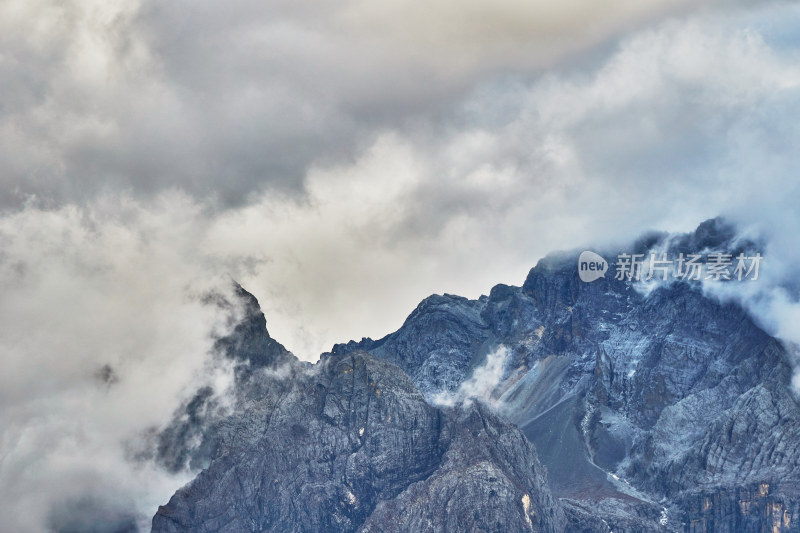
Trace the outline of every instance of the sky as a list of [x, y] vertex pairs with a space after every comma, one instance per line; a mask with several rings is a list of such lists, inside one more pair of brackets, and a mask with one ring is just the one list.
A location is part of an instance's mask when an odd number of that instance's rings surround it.
[[[771, 331], [797, 343], [797, 297], [783, 288], [797, 275], [800, 172], [800, 3], [787, 1], [545, 0], [313, 1], [5, 0], [0, 7], [0, 322], [0, 518], [20, 532], [51, 530], [66, 508], [115, 486], [115, 505], [150, 512], [185, 481], [129, 462], [124, 446], [146, 427], [164, 423], [193, 385], [226, 378], [209, 364], [210, 332], [225, 332], [226, 318], [203, 304], [203, 293], [229, 290], [231, 278], [259, 297], [271, 334], [301, 358], [312, 361], [337, 342], [389, 334], [428, 294], [449, 292], [477, 298], [497, 283], [521, 284], [530, 268], [547, 252], [629, 241], [646, 230], [686, 231], [719, 214], [766, 238], [772, 266], [763, 290], [743, 296]], [[114, 387], [98, 377], [105, 365], [115, 369]]]

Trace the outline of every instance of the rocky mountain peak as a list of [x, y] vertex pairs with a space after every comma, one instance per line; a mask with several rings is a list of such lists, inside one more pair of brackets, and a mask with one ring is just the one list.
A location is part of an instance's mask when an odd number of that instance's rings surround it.
[[[578, 252], [563, 252], [541, 259], [520, 287], [499, 285], [477, 300], [438, 294], [421, 301], [398, 330], [380, 339], [338, 344], [315, 365], [302, 364], [270, 337], [254, 298], [244, 295], [247, 311], [229, 339], [220, 339], [219, 351], [250, 370], [238, 374], [235, 410], [220, 419], [194, 424], [203, 431], [181, 433], [164, 448], [174, 450], [191, 435], [204, 443], [178, 463], [201, 465], [204, 471], [157, 512], [153, 531], [745, 531], [797, 531], [800, 526], [800, 404], [791, 389], [791, 358], [783, 344], [761, 330], [743, 307], [708, 296], [697, 281], [676, 279], [644, 290], [631, 281], [609, 275], [587, 284], [577, 274]], [[629, 253], [756, 252], [759, 243], [738, 237], [733, 227], [722, 219], [711, 219], [689, 234], [650, 233], [630, 245]], [[187, 405], [188, 420], [199, 409]]]

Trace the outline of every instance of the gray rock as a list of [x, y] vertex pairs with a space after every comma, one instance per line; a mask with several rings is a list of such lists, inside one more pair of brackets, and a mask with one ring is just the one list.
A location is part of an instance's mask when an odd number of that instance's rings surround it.
[[400, 368], [359, 351], [346, 356], [326, 358], [315, 367], [291, 378], [274, 378], [287, 384], [282, 390], [264, 390], [268, 378], [251, 377], [260, 384], [249, 389], [248, 402], [239, 415], [233, 415], [224, 423], [219, 446], [207, 469], [160, 508], [153, 520], [153, 532], [194, 531], [407, 531], [406, 526], [422, 531], [562, 531], [563, 519], [559, 505], [550, 494], [533, 448], [518, 429], [476, 405], [446, 411], [430, 405]]
[[[582, 283], [577, 276], [577, 252], [548, 255], [532, 270], [521, 287], [499, 285], [477, 301], [448, 296], [429, 297], [413, 312], [399, 330], [382, 339], [335, 345], [332, 354], [362, 349], [398, 364], [431, 399], [443, 390], [456, 390], [485, 359], [486, 354], [502, 345], [512, 353], [493, 396], [506, 417], [523, 428], [548, 470], [551, 490], [562, 499], [568, 516], [576, 528], [626, 530], [690, 529], [706, 517], [694, 503], [698, 494], [714, 494], [722, 500], [717, 507], [738, 508], [737, 494], [767, 482], [772, 488], [769, 496], [787, 512], [778, 525], [771, 512], [749, 513], [746, 527], [800, 531], [800, 516], [795, 511], [798, 501], [791, 487], [800, 485], [800, 406], [791, 388], [791, 360], [784, 346], [757, 326], [741, 307], [706, 297], [696, 282], [674, 282], [648, 292], [608, 275], [592, 283]], [[687, 235], [647, 234], [622, 252], [645, 253], [652, 249], [667, 249], [671, 254], [720, 252], [753, 254], [759, 243], [737, 239], [734, 226], [714, 218]], [[710, 530], [731, 531], [743, 523], [716, 517]], [[616, 257], [618, 250], [599, 250], [608, 260]]]
[[[314, 366], [299, 363], [267, 334], [263, 318], [255, 303], [242, 327], [219, 344], [221, 356], [239, 364], [234, 412], [220, 415], [213, 407], [213, 394], [202, 391], [176, 415], [176, 423], [160, 435], [159, 456], [167, 467], [204, 469], [193, 482], [176, 493], [153, 519], [153, 531], [663, 531], [800, 531], [800, 405], [790, 386], [792, 370], [786, 347], [763, 331], [741, 307], [707, 298], [696, 283], [674, 282], [649, 291], [609, 276], [588, 284], [577, 278], [577, 252], [551, 254], [534, 267], [521, 287], [498, 285], [476, 301], [450, 295], [427, 297], [398, 330], [382, 339], [338, 344]], [[656, 248], [685, 253], [718, 250], [753, 253], [758, 243], [737, 239], [735, 228], [716, 218], [687, 235], [647, 234], [623, 251], [641, 253]], [[501, 345], [509, 353], [491, 399], [498, 412], [478, 402], [443, 408], [435, 402], [441, 393], [455, 393]], [[606, 258], [616, 257], [617, 250], [599, 250]]]

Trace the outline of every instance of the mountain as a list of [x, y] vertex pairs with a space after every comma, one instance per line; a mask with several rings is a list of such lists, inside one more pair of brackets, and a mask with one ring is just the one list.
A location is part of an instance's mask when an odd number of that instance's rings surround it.
[[[581, 282], [577, 274], [578, 252], [549, 255], [531, 270], [522, 287], [500, 285], [476, 301], [448, 295], [426, 298], [397, 331], [378, 341], [367, 339], [333, 347], [334, 355], [361, 349], [399, 365], [427, 395], [456, 390], [499, 345], [507, 349], [504, 373], [493, 394], [501, 412], [533, 442], [548, 472], [550, 488], [568, 509], [581, 509], [606, 521], [614, 530], [759, 531], [800, 531], [800, 407], [791, 387], [791, 358], [782, 344], [759, 328], [740, 306], [705, 296], [700, 282], [680, 281], [640, 286], [608, 275], [591, 283]], [[755, 254], [759, 243], [737, 239], [735, 227], [713, 218], [688, 235], [649, 234], [632, 245], [626, 253], [704, 253]], [[604, 251], [604, 257], [616, 257], [621, 251]]]
[[[358, 350], [341, 357], [326, 357], [314, 366], [300, 362], [269, 340], [262, 314], [255, 305], [248, 305], [242, 326], [220, 342], [221, 354], [237, 363], [234, 407], [227, 414], [214, 409], [212, 391], [200, 390], [158, 437], [159, 462], [170, 468], [203, 467], [201, 474], [158, 509], [153, 521], [153, 532], [268, 531], [564, 531], [565, 517], [559, 503], [552, 497], [534, 447], [521, 431], [481, 404], [451, 409], [432, 406], [399, 367]], [[244, 302], [255, 302], [251, 294], [239, 293]], [[269, 347], [269, 355], [252, 347]]]
[[[579, 280], [577, 251], [546, 256], [532, 269], [521, 287], [498, 285], [476, 301], [452, 295], [433, 295], [419, 304], [399, 330], [383, 338], [335, 345], [316, 365], [301, 363], [270, 338], [255, 300], [243, 290], [238, 295], [250, 303], [241, 328], [219, 343], [221, 355], [237, 364], [234, 408], [228, 411], [214, 408], [214, 391], [198, 392], [196, 406], [188, 403], [159, 438], [159, 458], [166, 467], [203, 469], [194, 481], [176, 493], [152, 520], [154, 531], [800, 531], [800, 404], [791, 386], [792, 360], [784, 345], [761, 329], [738, 303], [720, 301], [704, 292], [702, 282], [670, 277], [668, 282], [635, 282], [608, 275], [588, 284]], [[647, 234], [624, 250], [599, 250], [606, 259], [625, 254], [756, 254], [761, 243], [737, 237], [735, 227], [713, 218], [686, 235]]]

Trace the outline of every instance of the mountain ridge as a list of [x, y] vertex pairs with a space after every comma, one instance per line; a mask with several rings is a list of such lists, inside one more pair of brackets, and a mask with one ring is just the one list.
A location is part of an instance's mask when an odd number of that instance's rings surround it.
[[[226, 357], [237, 362], [237, 405], [234, 414], [203, 425], [202, 444], [189, 453], [205, 469], [195, 482], [180, 490], [154, 518], [152, 531], [180, 531], [173, 524], [204, 530], [186, 517], [203, 515], [202, 505], [236, 509], [225, 495], [212, 488], [226, 479], [225, 469], [240, 472], [243, 480], [306, 479], [306, 484], [292, 488], [298, 496], [320, 485], [328, 491], [317, 503], [327, 517], [341, 517], [336, 524], [295, 511], [267, 511], [270, 502], [288, 501], [286, 493], [265, 498], [247, 490], [241, 496], [261, 502], [259, 509], [241, 510], [257, 531], [334, 530], [371, 531], [420, 530], [643, 531], [800, 531], [800, 404], [791, 389], [791, 360], [784, 346], [761, 329], [739, 304], [711, 299], [698, 283], [680, 280], [649, 287], [608, 276], [588, 284], [577, 279], [577, 252], [558, 252], [540, 260], [520, 287], [501, 284], [474, 301], [455, 295], [434, 295], [422, 300], [398, 330], [380, 339], [337, 344], [314, 365], [304, 364], [263, 337], [267, 329], [257, 317], [220, 344]], [[441, 425], [423, 432], [428, 441], [444, 429], [455, 437], [431, 444], [419, 458], [431, 469], [424, 479], [415, 479], [413, 463], [400, 461], [407, 475], [393, 493], [346, 485], [348, 463], [327, 462], [326, 470], [272, 472], [295, 453], [296, 446], [348, 426], [312, 401], [320, 387], [328, 391], [356, 362], [415, 398], [412, 410], [436, 414]], [[627, 253], [666, 251], [673, 253], [755, 253], [761, 243], [738, 237], [735, 228], [721, 219], [711, 219], [689, 234], [649, 233], [633, 243]], [[488, 384], [494, 410], [480, 400], [443, 405], [441, 394], [456, 399], [502, 347], [502, 374]], [[335, 387], [334, 404], [372, 412], [376, 382], [367, 378], [363, 389]], [[348, 450], [342, 444], [385, 430], [380, 407], [369, 423], [318, 446], [321, 454]], [[450, 508], [454, 485], [476, 502], [472, 520], [464, 520], [465, 507]], [[398, 451], [386, 441], [361, 463], [363, 469]], [[413, 424], [397, 428], [397, 438], [424, 438]], [[290, 430], [273, 417], [283, 408], [292, 412]], [[180, 439], [172, 439], [163, 451], [182, 449]], [[272, 462], [265, 463], [258, 454], [271, 449]], [[269, 347], [275, 357], [262, 360], [262, 347]], [[397, 464], [377, 478], [398, 475]], [[366, 507], [350, 510], [352, 498]], [[261, 314], [256, 304], [248, 313]]]

